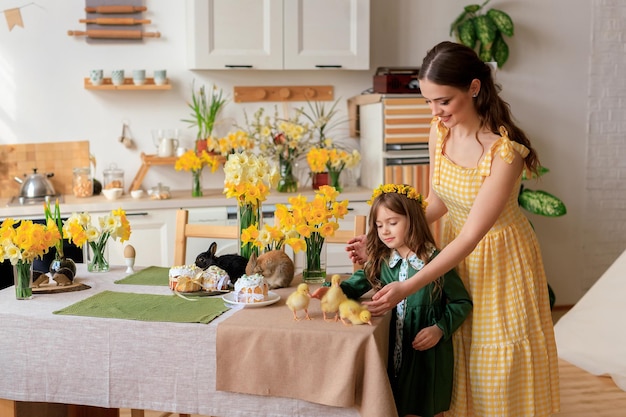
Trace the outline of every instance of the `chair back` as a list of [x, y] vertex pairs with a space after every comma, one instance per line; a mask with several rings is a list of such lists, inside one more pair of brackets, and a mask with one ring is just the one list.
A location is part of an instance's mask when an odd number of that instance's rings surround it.
[[189, 214], [187, 209], [178, 209], [176, 215], [175, 237], [174, 246], [174, 265], [184, 265], [186, 260], [187, 242], [187, 238], [202, 238], [225, 239], [237, 239], [238, 235], [237, 226], [198, 224], [188, 223]]
[[[356, 215], [354, 218], [354, 225], [352, 230], [346, 229], [338, 229], [333, 236], [326, 237], [326, 243], [333, 244], [347, 244], [348, 241], [354, 237], [366, 234], [367, 222], [367, 216], [363, 215]], [[353, 263], [353, 271], [355, 271], [363, 268], [362, 264]]]

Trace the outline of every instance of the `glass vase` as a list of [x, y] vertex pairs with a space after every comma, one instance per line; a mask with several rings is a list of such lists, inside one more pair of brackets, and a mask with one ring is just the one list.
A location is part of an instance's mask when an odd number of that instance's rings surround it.
[[202, 182], [202, 170], [198, 170], [196, 171], [192, 171], [192, 197], [202, 197], [203, 195]]
[[278, 192], [288, 193], [292, 193], [297, 192], [298, 187], [298, 183], [297, 178], [295, 174], [294, 167], [294, 161], [285, 158], [279, 157], [279, 175], [280, 177], [276, 188]]
[[318, 190], [321, 186], [325, 185], [329, 185], [329, 173], [327, 172], [321, 172], [317, 173], [312, 173], [312, 187], [314, 190]]
[[261, 204], [244, 203], [239, 205], [237, 214], [238, 230], [238, 244], [239, 254], [249, 260], [253, 252], [257, 255], [259, 255], [259, 247], [253, 244], [255, 238], [262, 226], [262, 209]]
[[303, 281], [307, 283], [322, 283], [326, 281], [326, 243], [324, 238], [317, 232], [312, 232], [309, 238], [305, 238], [307, 246], [305, 254], [305, 263], [303, 271]]
[[89, 272], [105, 272], [109, 270], [108, 254], [107, 239], [95, 242], [89, 242], [87, 253], [87, 268]]
[[340, 181], [341, 171], [339, 170], [332, 170], [328, 172], [329, 176], [329, 185], [333, 187], [334, 187], [337, 192], [342, 192], [343, 188]]
[[33, 267], [32, 262], [29, 262], [20, 260], [13, 266], [13, 270], [15, 290], [17, 300], [26, 300], [32, 298]]
[[49, 270], [52, 277], [54, 279], [56, 274], [61, 274], [67, 277], [71, 284], [75, 278], [76, 272], [76, 265], [74, 261], [70, 258], [62, 257], [58, 256], [51, 262]]

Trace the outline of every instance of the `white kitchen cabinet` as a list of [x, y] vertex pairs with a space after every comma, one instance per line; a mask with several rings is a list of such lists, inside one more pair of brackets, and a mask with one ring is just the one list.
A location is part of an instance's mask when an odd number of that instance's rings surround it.
[[331, 68], [357, 70], [369, 70], [369, 30], [370, 0], [187, 0], [188, 40], [188, 66], [192, 69], [226, 69], [241, 68], [275, 70], [286, 69], [316, 69]]
[[[129, 241], [122, 243], [118, 240], [109, 239], [108, 246], [110, 265], [125, 265], [123, 253], [125, 246], [129, 244], [135, 248], [136, 252], [135, 266], [171, 266], [173, 261], [173, 247], [175, 228], [176, 209], [152, 209], [148, 211], [127, 211], [126, 215], [131, 225], [131, 235]], [[98, 218], [109, 213], [92, 213], [92, 221], [96, 224]]]

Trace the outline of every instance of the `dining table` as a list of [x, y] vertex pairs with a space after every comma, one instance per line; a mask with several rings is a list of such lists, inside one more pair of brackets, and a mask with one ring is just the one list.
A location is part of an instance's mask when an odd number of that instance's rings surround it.
[[[35, 293], [31, 300], [16, 300], [14, 286], [0, 291], [0, 411], [0, 417], [16, 417], [15, 408], [6, 405], [16, 402], [68, 404], [116, 409], [124, 408], [221, 417], [281, 416], [398, 417], [386, 371], [390, 314], [373, 318], [371, 325], [346, 325], [340, 320], [323, 320], [319, 299], [311, 299], [308, 312], [312, 320], [296, 320], [284, 301], [295, 289], [298, 278], [289, 287], [272, 290], [279, 298], [276, 302], [255, 306], [223, 302], [221, 294], [211, 297], [180, 297], [167, 286], [167, 268], [162, 268], [164, 282], [157, 285], [131, 281], [132, 277], [142, 272], [142, 267], [130, 275], [124, 266], [112, 266], [108, 272], [89, 273], [85, 264], [79, 264], [75, 281], [83, 286], [82, 290], [50, 293]], [[152, 298], [176, 306], [176, 314], [190, 306], [197, 309], [206, 298], [218, 298], [216, 314], [178, 321], [168, 310], [144, 307], [137, 317], [126, 317], [117, 311]], [[82, 304], [98, 305], [108, 313], [77, 312]], [[107, 301], [109, 296], [118, 296], [119, 308]]]

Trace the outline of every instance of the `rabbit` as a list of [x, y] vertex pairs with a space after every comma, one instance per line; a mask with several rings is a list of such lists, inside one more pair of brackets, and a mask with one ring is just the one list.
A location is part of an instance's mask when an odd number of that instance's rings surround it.
[[249, 275], [257, 273], [263, 275], [267, 282], [270, 289], [288, 287], [291, 283], [294, 277], [295, 268], [292, 260], [283, 250], [273, 250], [257, 256], [253, 253], [246, 267], [246, 274]]
[[213, 242], [206, 252], [200, 253], [197, 257], [195, 261], [196, 266], [204, 270], [210, 266], [215, 265], [224, 270], [228, 275], [230, 279], [230, 284], [232, 285], [245, 273], [248, 260], [244, 257], [237, 254], [228, 254], [215, 257], [215, 255], [217, 248], [216, 242]]

